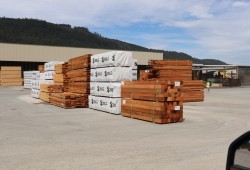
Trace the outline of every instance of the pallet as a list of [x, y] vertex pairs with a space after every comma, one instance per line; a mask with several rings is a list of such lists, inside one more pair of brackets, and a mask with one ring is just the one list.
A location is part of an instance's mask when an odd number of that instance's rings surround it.
[[121, 113], [122, 115], [128, 117], [144, 120], [152, 122], [161, 124], [165, 123], [169, 123], [182, 122], [183, 120], [183, 107], [182, 102], [160, 102], [144, 101], [140, 100], [124, 99], [122, 100]]

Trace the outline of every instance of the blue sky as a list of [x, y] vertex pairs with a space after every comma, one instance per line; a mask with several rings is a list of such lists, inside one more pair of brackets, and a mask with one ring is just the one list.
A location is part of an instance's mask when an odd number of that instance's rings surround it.
[[19, 18], [33, 18], [45, 20], [49, 22], [70, 24], [73, 26], [83, 26], [89, 28], [90, 31], [99, 33], [108, 38], [113, 38], [151, 48], [182, 52], [184, 52], [194, 57], [203, 59], [207, 58], [218, 59], [231, 64], [250, 65], [250, 0], [185, 0], [156, 0], [152, 1], [146, 0], [118, 0], [73, 0], [69, 1], [53, 0], [9, 0], [1, 2], [0, 11], [0, 16]]

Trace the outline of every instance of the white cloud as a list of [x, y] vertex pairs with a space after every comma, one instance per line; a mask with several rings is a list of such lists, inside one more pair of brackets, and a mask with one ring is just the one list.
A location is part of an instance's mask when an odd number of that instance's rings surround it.
[[[46, 20], [50, 22], [61, 23], [67, 23], [76, 26], [85, 26], [91, 28], [120, 28], [142, 23], [155, 24], [162, 28], [174, 27], [183, 29], [192, 39], [188, 40], [182, 39], [181, 35], [169, 37], [166, 32], [163, 36], [156, 32], [150, 34], [146, 34], [147, 30], [142, 30], [142, 33], [138, 35], [137, 39], [142, 39], [149, 36], [155, 40], [145, 45], [152, 48], [161, 48], [177, 50], [189, 53], [195, 57], [206, 58], [216, 58], [224, 60], [227, 62], [235, 62], [240, 55], [243, 59], [239, 59], [250, 65], [250, 24], [249, 20], [250, 16], [250, 2], [242, 0], [235, 1], [233, 0], [208, 0], [204, 1], [200, 0], [156, 0], [152, 1], [138, 0], [87, 0], [73, 0], [69, 1], [49, 0], [25, 0], [21, 1], [17, 0], [10, 0], [1, 2], [0, 11], [0, 16], [20, 18], [36, 18]], [[187, 42], [187, 47], [183, 46]], [[177, 47], [178, 43], [182, 46]], [[189, 46], [192, 44], [193, 48]]]

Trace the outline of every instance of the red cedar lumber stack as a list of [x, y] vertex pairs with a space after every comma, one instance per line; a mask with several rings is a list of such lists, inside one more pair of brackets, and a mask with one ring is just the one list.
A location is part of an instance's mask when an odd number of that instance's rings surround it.
[[140, 79], [143, 80], [166, 80], [179, 81], [183, 81], [183, 102], [205, 101], [204, 100], [204, 86], [199, 86], [204, 82], [200, 80], [192, 80], [192, 61], [188, 60], [152, 60], [148, 62], [151, 68], [151, 69], [143, 71], [140, 72]]
[[40, 99], [47, 102], [50, 102], [50, 94], [53, 93], [62, 93], [64, 88], [63, 85], [53, 84], [40, 84]]
[[1, 70], [0, 75], [0, 83], [1, 81], [0, 85], [3, 86], [22, 86], [23, 84], [23, 79], [21, 77], [21, 67], [5, 66], [1, 66], [0, 69]]
[[[80, 108], [88, 107], [88, 96], [90, 92], [90, 68], [89, 70], [90, 64], [90, 60], [91, 54], [86, 54], [88, 55], [85, 55], [70, 59], [67, 64], [67, 71], [65, 72], [57, 73], [59, 74], [63, 74], [54, 77], [54, 81], [60, 83], [60, 82], [64, 82], [64, 87], [66, 83], [67, 88], [61, 93], [50, 93], [50, 101], [53, 105], [58, 106], [64, 108], [73, 108], [82, 107]], [[60, 65], [59, 67], [58, 65], [58, 71], [59, 69]]]
[[161, 81], [155, 80], [157, 81], [125, 81], [122, 86], [121, 91], [122, 98], [121, 114], [124, 116], [152, 122], [161, 124], [168, 123], [182, 122], [184, 120], [183, 117], [182, 91], [183, 86], [182, 82], [174, 81]]
[[54, 80], [54, 84], [58, 85], [62, 85], [63, 87], [63, 89], [66, 93], [69, 89], [68, 88], [68, 84], [69, 78], [67, 76], [68, 67], [68, 63], [63, 63], [65, 64], [59, 64], [55, 65], [55, 73], [53, 77], [54, 77], [53, 80]]

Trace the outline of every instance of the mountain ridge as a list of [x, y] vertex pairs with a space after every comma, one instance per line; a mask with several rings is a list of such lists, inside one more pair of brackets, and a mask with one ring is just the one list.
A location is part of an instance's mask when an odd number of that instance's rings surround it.
[[5, 43], [16, 43], [20, 44], [41, 45], [57, 46], [68, 47], [96, 48], [115, 50], [141, 51], [150, 52], [159, 52], [163, 53], [163, 59], [180, 59], [191, 60], [195, 63], [200, 64], [227, 64], [224, 62], [219, 60], [209, 59], [201, 59], [195, 58], [187, 54], [182, 52], [170, 51], [151, 49], [145, 47], [130, 43], [125, 42], [120, 40], [107, 38], [95, 32], [89, 32], [88, 28], [82, 27], [73, 27], [68, 24], [56, 24], [48, 22], [43, 20], [33, 19], [18, 19], [1, 17], [0, 20], [0, 42]]

